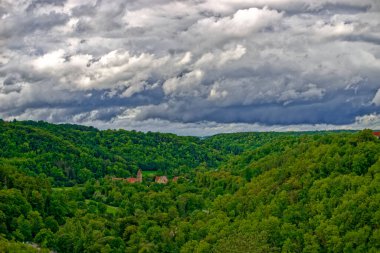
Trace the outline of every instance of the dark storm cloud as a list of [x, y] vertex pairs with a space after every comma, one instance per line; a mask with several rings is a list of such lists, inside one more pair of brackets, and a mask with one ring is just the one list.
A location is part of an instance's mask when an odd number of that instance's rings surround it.
[[0, 3], [0, 118], [39, 119], [57, 122], [77, 122], [99, 126], [150, 129], [165, 129], [164, 125], [171, 125], [170, 131], [199, 128], [199, 132], [231, 131], [250, 126], [290, 126], [313, 126], [317, 128], [336, 126], [367, 126], [379, 122], [380, 88], [380, 2], [373, 0], [324, 0], [320, 1], [280, 0], [257, 0], [145, 1], [57, 0], [15, 1], [5, 0]]
[[350, 36], [347, 36], [344, 40], [355, 42], [364, 42], [371, 43], [376, 45], [380, 45], [380, 36], [364, 35], [354, 35]]
[[35, 0], [30, 3], [31, 4], [27, 7], [26, 11], [32, 11], [33, 9], [41, 7], [45, 5], [62, 6], [68, 1], [66, 0]]
[[53, 12], [48, 13], [40, 15], [36, 15], [36, 16], [32, 14], [27, 16], [14, 16], [13, 19], [15, 20], [7, 20], [3, 23], [0, 29], [0, 36], [5, 37], [18, 36], [22, 36], [26, 34], [31, 33], [37, 30], [42, 30], [40, 31], [48, 30], [55, 26], [65, 24], [69, 20], [69, 16], [65, 14]]

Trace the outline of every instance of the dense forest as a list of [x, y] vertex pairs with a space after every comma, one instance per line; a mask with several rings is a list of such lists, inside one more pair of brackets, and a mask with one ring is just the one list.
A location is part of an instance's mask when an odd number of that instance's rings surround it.
[[[94, 128], [68, 124], [60, 125], [30, 121], [0, 122], [0, 252], [240, 252], [380, 252], [380, 140], [374, 137], [371, 130], [338, 132], [270, 133], [249, 133], [221, 134], [204, 138], [178, 136], [171, 134], [117, 130], [100, 131]], [[143, 172], [143, 181], [139, 183], [128, 183], [113, 178], [134, 177], [140, 168]], [[153, 180], [155, 176], [179, 177], [177, 182], [170, 180], [167, 184], [158, 184]]]

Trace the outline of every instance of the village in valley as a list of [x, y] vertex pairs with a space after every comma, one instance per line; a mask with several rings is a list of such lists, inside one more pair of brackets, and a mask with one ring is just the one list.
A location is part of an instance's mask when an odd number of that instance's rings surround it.
[[[143, 174], [141, 169], [139, 169], [136, 177], [121, 178], [117, 177], [113, 177], [112, 180], [115, 181], [122, 181], [126, 183], [142, 183], [143, 179]], [[166, 184], [170, 181], [167, 176], [155, 176], [154, 178], [154, 182], [160, 184]], [[172, 182], [177, 182], [179, 177], [177, 176], [176, 176], [171, 179]]]

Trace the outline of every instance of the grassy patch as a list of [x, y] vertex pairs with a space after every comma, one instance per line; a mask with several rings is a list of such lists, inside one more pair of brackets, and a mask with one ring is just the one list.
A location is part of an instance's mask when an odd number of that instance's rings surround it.
[[74, 189], [74, 188], [75, 187], [75, 189], [79, 189], [79, 190], [83, 188], [82, 186], [74, 186], [74, 187], [54, 187], [51, 189], [54, 191], [68, 191]]
[[[117, 212], [119, 208], [117, 207], [112, 206], [105, 204], [104, 204], [106, 207], [106, 213], [113, 214], [114, 216]], [[86, 199], [85, 202], [87, 205], [91, 203], [91, 202], [96, 203], [101, 203], [93, 200]]]
[[157, 175], [157, 171], [142, 171], [143, 177], [145, 176], [146, 177], [152, 177]]
[[118, 207], [111, 206], [109, 205], [105, 205], [107, 206], [106, 213], [110, 213], [111, 214], [116, 215], [117, 211], [118, 211]]
[[55, 191], [66, 191], [72, 189], [72, 187], [53, 187], [52, 190]]

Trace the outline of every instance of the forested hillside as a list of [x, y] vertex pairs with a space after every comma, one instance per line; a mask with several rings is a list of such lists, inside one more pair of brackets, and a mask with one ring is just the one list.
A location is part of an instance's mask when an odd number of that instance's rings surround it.
[[36, 175], [43, 173], [52, 178], [55, 185], [73, 185], [77, 183], [82, 183], [91, 178], [101, 178], [107, 175], [125, 177], [135, 173], [140, 168], [144, 170], [157, 170], [166, 174], [185, 172], [203, 163], [207, 166], [215, 167], [224, 158], [219, 150], [213, 149], [196, 137], [180, 137], [170, 134], [132, 132], [121, 130], [114, 130], [100, 131], [94, 128], [74, 125], [55, 125], [42, 122], [25, 121], [27, 122], [0, 122], [0, 160], [12, 164], [30, 175]]
[[[356, 132], [272, 133], [247, 133], [225, 134], [204, 138], [178, 136], [171, 134], [147, 133], [119, 130], [101, 131], [93, 128], [73, 125], [55, 125], [42, 122], [2, 122], [0, 126], [0, 252], [90, 252], [380, 252], [380, 141], [372, 135], [372, 130]], [[140, 167], [144, 171], [155, 171], [156, 175], [179, 176], [179, 181], [166, 184], [158, 184], [144, 174], [143, 182], [133, 184], [112, 180], [112, 177], [134, 176]]]

